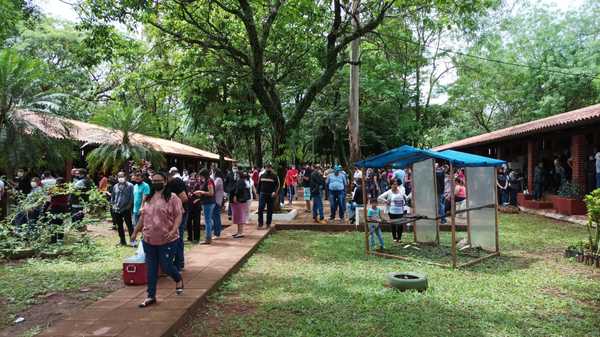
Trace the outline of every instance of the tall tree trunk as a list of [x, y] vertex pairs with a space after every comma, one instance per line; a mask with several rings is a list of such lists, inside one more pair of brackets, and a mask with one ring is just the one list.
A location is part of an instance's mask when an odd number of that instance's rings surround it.
[[257, 167], [262, 168], [263, 166], [263, 161], [262, 140], [262, 132], [260, 126], [256, 126], [254, 130], [254, 162]]
[[[349, 133], [349, 142], [350, 160], [352, 164], [361, 159], [361, 154], [360, 148], [359, 119], [359, 55], [360, 39], [358, 38], [351, 41], [351, 60], [349, 106], [349, 115], [348, 119]], [[352, 5], [352, 10], [356, 17], [352, 20], [352, 24], [355, 31], [359, 25], [358, 21], [359, 19], [357, 11], [360, 1], [361, 0], [353, 0]]]

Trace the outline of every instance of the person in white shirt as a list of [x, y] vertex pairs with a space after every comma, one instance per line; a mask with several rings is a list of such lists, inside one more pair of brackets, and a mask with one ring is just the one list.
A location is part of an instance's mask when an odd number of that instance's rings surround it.
[[378, 201], [387, 206], [388, 214], [392, 224], [392, 237], [395, 242], [400, 242], [403, 232], [403, 225], [394, 223], [394, 219], [399, 219], [403, 217], [405, 210], [406, 201], [407, 197], [403, 186], [399, 184], [398, 180], [394, 179], [393, 178], [391, 188], [378, 197]]
[[56, 185], [56, 180], [52, 175], [50, 171], [45, 171], [42, 176], [42, 180], [41, 181], [42, 187], [46, 189]]

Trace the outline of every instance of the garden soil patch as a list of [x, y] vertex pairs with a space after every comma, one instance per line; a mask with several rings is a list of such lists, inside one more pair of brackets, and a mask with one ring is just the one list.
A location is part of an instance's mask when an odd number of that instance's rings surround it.
[[[32, 329], [39, 327], [43, 329], [74, 312], [78, 311], [93, 303], [107, 294], [123, 286], [120, 278], [115, 278], [100, 284], [93, 285], [76, 291], [64, 293], [54, 293], [42, 294], [37, 296], [37, 303], [32, 305], [23, 311], [18, 313], [16, 317], [22, 317], [26, 320], [18, 324], [13, 323], [9, 326], [0, 331], [0, 337], [17, 337], [22, 335]], [[2, 302], [0, 305], [0, 313], [7, 313], [6, 303]]]

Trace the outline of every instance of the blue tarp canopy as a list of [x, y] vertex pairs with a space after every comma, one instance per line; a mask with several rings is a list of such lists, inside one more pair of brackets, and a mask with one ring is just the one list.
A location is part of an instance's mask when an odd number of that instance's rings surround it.
[[422, 161], [430, 158], [448, 161], [455, 167], [498, 167], [505, 163], [505, 161], [477, 155], [451, 150], [447, 150], [439, 152], [431, 150], [421, 149], [406, 145], [393, 149], [381, 154], [373, 156], [355, 163], [355, 166], [361, 168], [383, 168], [389, 165], [393, 165], [399, 167], [406, 167], [416, 162]]

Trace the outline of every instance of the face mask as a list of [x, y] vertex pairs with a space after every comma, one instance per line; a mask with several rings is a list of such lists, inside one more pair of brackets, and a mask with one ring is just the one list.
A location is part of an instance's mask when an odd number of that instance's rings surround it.
[[162, 183], [152, 183], [152, 186], [155, 191], [160, 191], [164, 189], [164, 183], [160, 182]]
[[126, 179], [123, 177], [119, 177], [118, 180], [119, 183], [125, 183]]
[[37, 183], [33, 182], [30, 183], [30, 184], [32, 188], [36, 188], [38, 186]]

